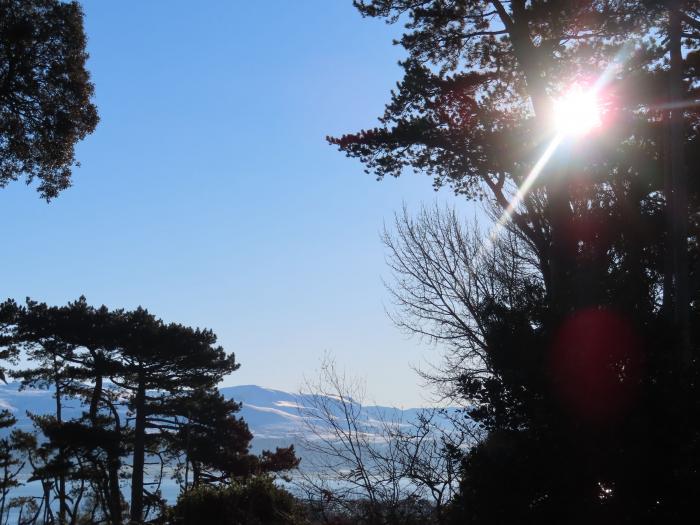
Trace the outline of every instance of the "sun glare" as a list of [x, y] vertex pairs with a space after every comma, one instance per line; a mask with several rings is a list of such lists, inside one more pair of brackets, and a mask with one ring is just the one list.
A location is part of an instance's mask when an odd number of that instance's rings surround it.
[[554, 107], [554, 122], [557, 132], [564, 136], [581, 136], [590, 132], [601, 125], [601, 120], [600, 109], [595, 90], [585, 91], [580, 88], [576, 87], [567, 92], [564, 96], [555, 102]]

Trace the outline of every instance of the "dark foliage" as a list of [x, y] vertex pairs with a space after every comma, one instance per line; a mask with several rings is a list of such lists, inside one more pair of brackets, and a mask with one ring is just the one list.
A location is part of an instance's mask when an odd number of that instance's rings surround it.
[[[694, 2], [646, 5], [623, 2], [465, 2], [375, 0], [354, 2], [363, 14], [407, 23], [400, 44], [407, 50], [404, 79], [397, 87], [378, 128], [329, 140], [380, 177], [401, 174], [407, 167], [431, 175], [437, 187], [448, 183], [467, 197], [485, 197], [495, 222], [508, 212], [508, 224], [491, 238], [467, 234], [455, 219], [438, 210], [415, 220], [399, 217], [397, 234], [388, 237], [399, 325], [447, 346], [449, 358], [441, 372], [431, 377], [448, 394], [466, 405], [464, 413], [484, 430], [482, 442], [465, 454], [460, 492], [453, 504], [454, 523], [675, 523], [693, 510], [700, 492], [698, 331], [700, 327], [698, 260], [699, 201], [695, 179], [682, 176], [697, 171], [698, 109], [688, 102], [697, 99], [698, 9]], [[563, 140], [529, 191], [511, 208], [511, 201], [556, 132], [551, 124], [555, 98], [575, 83], [590, 87], [600, 75], [606, 80], [599, 94], [604, 127], [581, 140]], [[683, 64], [678, 65], [678, 26], [686, 36]], [[679, 179], [688, 190], [676, 190]]]
[[[21, 351], [34, 367], [12, 371], [25, 387], [53, 388], [56, 404], [54, 415], [31, 416], [39, 434], [16, 432], [9, 447], [20, 452], [31, 468], [32, 476], [46, 488], [34, 514], [53, 513], [55, 495], [58, 523], [77, 523], [87, 515], [92, 522], [122, 524], [126, 508], [119, 481], [128, 475], [132, 489], [129, 512], [132, 523], [163, 515], [165, 505], [159, 490], [166, 469], [172, 468], [183, 490], [282, 472], [296, 467], [299, 462], [292, 447], [263, 452], [260, 457], [249, 454], [252, 436], [245, 422], [236, 415], [241, 404], [223, 398], [215, 389], [222, 377], [238, 368], [235, 358], [218, 346], [213, 332], [162, 321], [140, 307], [132, 311], [92, 307], [82, 298], [59, 308], [28, 300], [23, 307], [9, 300], [0, 307], [4, 321], [4, 343], [13, 356]], [[66, 420], [62, 413], [67, 399], [79, 400], [85, 409], [81, 418]]]
[[243, 483], [236, 483], [223, 487], [202, 487], [191, 490], [181, 495], [173, 512], [171, 524], [194, 525], [205, 523], [213, 525], [300, 525], [308, 522], [301, 507], [290, 493], [274, 484], [271, 479], [263, 476], [253, 478]]
[[82, 9], [77, 2], [64, 2], [57, 0], [1, 0], [0, 5], [0, 187], [25, 176], [28, 184], [37, 180], [37, 189], [42, 197], [48, 200], [70, 185], [71, 169], [75, 163], [74, 147], [76, 143], [94, 130], [98, 120], [97, 111], [91, 100], [94, 91], [84, 64], [87, 58]]

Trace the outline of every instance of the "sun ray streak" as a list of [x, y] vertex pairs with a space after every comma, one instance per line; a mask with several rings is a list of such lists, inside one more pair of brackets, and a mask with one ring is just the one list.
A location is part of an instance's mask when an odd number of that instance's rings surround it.
[[[493, 247], [498, 237], [526, 196], [546, 165], [562, 142], [567, 138], [567, 134], [560, 130], [553, 137], [547, 147], [524, 180], [490, 232], [486, 241], [476, 255], [476, 259], [484, 256], [487, 250]], [[588, 91], [589, 95], [595, 97], [612, 79], [617, 71], [627, 60], [635, 48], [635, 41], [627, 41], [622, 47]], [[695, 105], [698, 101], [694, 101], [691, 105]]]
[[558, 132], [552, 139], [545, 150], [530, 171], [518, 189], [507, 207], [491, 230], [486, 241], [482, 245], [476, 254], [475, 259], [481, 259], [489, 249], [495, 246], [496, 241], [502, 230], [511, 219], [513, 214], [523, 200], [558, 147], [564, 139], [564, 134]]
[[491, 242], [495, 241], [501, 230], [511, 218], [516, 209], [521, 203], [560, 144], [564, 138], [563, 133], [559, 133], [553, 137], [545, 150], [526, 177], [497, 222], [490, 235]]
[[688, 100], [686, 101], [671, 102], [652, 106], [651, 105], [651, 109], [660, 110], [682, 109], [700, 106], [700, 100]]

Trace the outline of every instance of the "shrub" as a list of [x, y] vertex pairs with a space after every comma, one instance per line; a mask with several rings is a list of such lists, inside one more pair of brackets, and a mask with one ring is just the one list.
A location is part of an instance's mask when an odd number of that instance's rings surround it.
[[200, 524], [219, 525], [299, 525], [307, 523], [302, 510], [293, 496], [286, 490], [278, 486], [269, 477], [259, 476], [243, 482], [236, 482], [224, 487], [202, 486], [192, 489], [180, 496], [173, 510], [171, 523], [179, 525], [195, 525]]

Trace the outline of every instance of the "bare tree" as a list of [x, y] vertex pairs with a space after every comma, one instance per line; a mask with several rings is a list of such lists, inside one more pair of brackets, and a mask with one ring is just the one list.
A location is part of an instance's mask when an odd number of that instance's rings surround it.
[[416, 418], [407, 425], [395, 427], [387, 437], [394, 442], [398, 452], [397, 458], [401, 463], [402, 477], [418, 489], [421, 498], [430, 501], [434, 511], [434, 515], [436, 523], [444, 523], [446, 519], [445, 508], [454, 495], [457, 487], [460, 463], [466, 448], [477, 441], [477, 431], [473, 427], [456, 424], [460, 417], [448, 410], [428, 409], [419, 413]]
[[371, 524], [407, 523], [434, 520], [440, 523], [444, 517], [444, 507], [454, 493], [461, 450], [472, 442], [471, 436], [452, 426], [450, 420], [437, 410], [424, 410], [413, 420], [406, 420], [400, 410], [364, 405], [365, 391], [363, 382], [338, 371], [333, 361], [327, 357], [322, 364], [318, 378], [306, 382], [304, 395], [300, 397], [299, 407], [303, 428], [299, 439], [304, 457], [298, 486], [320, 509], [320, 514], [327, 519], [335, 513], [341, 512], [360, 522]]
[[[453, 209], [422, 208], [416, 218], [412, 218], [406, 208], [395, 217], [393, 230], [384, 229], [383, 241], [388, 250], [387, 262], [393, 278], [386, 285], [395, 307], [389, 314], [395, 324], [410, 334], [417, 335], [444, 348], [444, 362], [432, 371], [422, 373], [427, 380], [438, 387], [438, 392], [453, 403], [470, 402], [461, 397], [458, 386], [465, 376], [485, 376], [491, 374], [487, 352], [488, 304], [498, 304], [505, 308], [515, 308], [523, 297], [522, 290], [526, 287], [533, 293], [543, 292], [542, 274], [538, 270], [539, 261], [532, 246], [512, 225], [503, 225], [486, 236], [476, 223], [470, 226], [462, 223]], [[491, 214], [495, 224], [499, 224], [495, 211]], [[533, 195], [531, 205], [537, 204]]]

